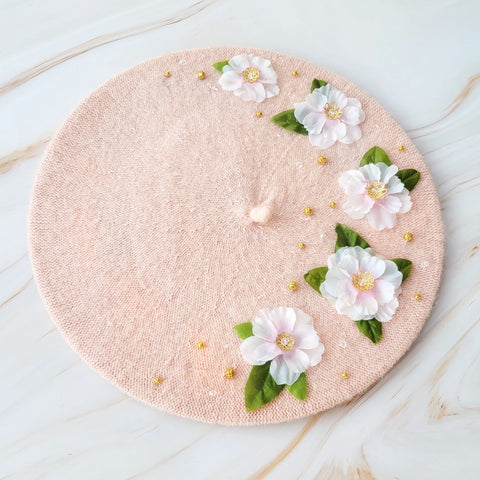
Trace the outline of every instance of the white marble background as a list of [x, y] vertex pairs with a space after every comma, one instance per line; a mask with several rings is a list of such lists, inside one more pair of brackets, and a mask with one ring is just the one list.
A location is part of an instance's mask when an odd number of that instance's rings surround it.
[[[480, 253], [480, 85], [480, 5], [477, 0], [312, 0], [176, 1], [118, 0], [0, 0], [0, 479], [124, 480], [129, 479], [279, 479], [476, 480], [480, 478], [480, 296], [479, 289]], [[45, 146], [71, 109], [94, 88], [113, 75], [145, 59], [173, 50], [213, 45], [240, 45], [271, 49], [302, 57], [342, 74], [377, 99], [405, 127], [424, 156], [438, 188], [447, 238], [445, 271], [437, 303], [416, 344], [393, 371], [366, 394], [347, 405], [301, 421], [279, 425], [250, 428], [232, 428], [202, 424], [165, 414], [125, 396], [84, 365], [64, 342], [48, 317], [33, 280], [27, 252], [27, 214], [32, 184]]]

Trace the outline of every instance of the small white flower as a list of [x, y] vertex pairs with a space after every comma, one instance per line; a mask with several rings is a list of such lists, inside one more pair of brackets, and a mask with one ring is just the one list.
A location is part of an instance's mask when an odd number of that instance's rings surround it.
[[339, 184], [348, 197], [343, 206], [344, 211], [354, 219], [360, 219], [366, 216], [371, 226], [377, 230], [394, 227], [396, 223], [396, 213], [407, 213], [412, 205], [409, 193], [402, 182], [396, 175], [398, 169], [395, 165], [388, 166], [384, 163], [370, 163], [356, 170], [351, 170], [342, 174], [339, 179]]
[[374, 318], [381, 322], [386, 322], [390, 320], [399, 304], [397, 298], [400, 293], [403, 276], [395, 263], [380, 256], [376, 256], [371, 248], [357, 247], [342, 247], [336, 253], [329, 256], [328, 261], [328, 271], [324, 281], [320, 287], [320, 293], [334, 305], [338, 313], [347, 315], [353, 320], [369, 320]]
[[320, 362], [324, 349], [313, 326], [313, 318], [297, 308], [278, 307], [271, 310], [267, 309], [260, 310], [257, 316], [252, 323], [254, 335], [245, 339], [242, 343], [240, 348], [244, 360], [251, 365], [262, 365], [271, 360], [269, 372], [278, 385], [291, 385], [297, 381], [301, 373]]
[[245, 101], [250, 101], [261, 102], [267, 98], [273, 97], [279, 93], [279, 88], [277, 85], [277, 73], [272, 69], [270, 61], [250, 54], [241, 54], [230, 59], [228, 64], [223, 67], [223, 73], [219, 80], [219, 82], [223, 90], [233, 91], [235, 95], [239, 96]]
[[361, 130], [358, 125], [365, 120], [365, 114], [361, 108], [361, 104], [356, 98], [349, 98], [342, 92], [328, 84], [315, 90], [307, 96], [306, 101], [301, 103], [296, 103], [294, 113], [295, 117], [308, 131], [310, 143], [315, 146], [325, 149], [333, 145], [337, 140], [343, 143], [348, 144], [355, 142], [361, 138]]

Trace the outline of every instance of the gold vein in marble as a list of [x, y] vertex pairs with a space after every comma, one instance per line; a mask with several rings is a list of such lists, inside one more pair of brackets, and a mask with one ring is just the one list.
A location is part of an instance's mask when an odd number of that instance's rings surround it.
[[0, 95], [4, 95], [34, 78], [66, 61], [95, 49], [119, 40], [125, 39], [183, 21], [201, 12], [213, 4], [217, 0], [201, 0], [178, 12], [177, 14], [170, 17], [112, 33], [98, 36], [79, 45], [66, 50], [50, 58], [19, 74], [0, 86]]
[[5, 156], [0, 158], [0, 175], [8, 172], [15, 165], [21, 161], [33, 158], [43, 153], [44, 148], [49, 141], [49, 138], [45, 138], [33, 144], [22, 150], [18, 150], [11, 153]]

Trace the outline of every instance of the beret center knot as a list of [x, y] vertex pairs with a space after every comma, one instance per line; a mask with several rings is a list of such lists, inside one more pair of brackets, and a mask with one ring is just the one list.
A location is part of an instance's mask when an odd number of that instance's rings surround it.
[[263, 225], [267, 223], [271, 218], [273, 214], [273, 207], [270, 201], [266, 201], [252, 208], [249, 215], [251, 221], [258, 224]]

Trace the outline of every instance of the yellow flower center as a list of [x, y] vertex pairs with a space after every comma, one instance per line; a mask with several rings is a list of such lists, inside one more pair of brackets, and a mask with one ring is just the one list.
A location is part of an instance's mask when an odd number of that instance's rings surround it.
[[256, 68], [252, 67], [249, 67], [244, 70], [243, 69], [242, 75], [244, 80], [249, 83], [253, 83], [257, 81], [259, 79], [260, 73]]
[[326, 116], [330, 119], [335, 120], [340, 119], [343, 115], [343, 111], [341, 107], [335, 103], [330, 103], [326, 102], [323, 108]]
[[276, 345], [283, 351], [289, 351], [293, 349], [295, 344], [295, 341], [292, 335], [288, 333], [283, 332], [276, 336]]
[[385, 183], [375, 180], [367, 183], [365, 190], [368, 196], [373, 199], [378, 200], [383, 198], [387, 195], [388, 191], [389, 190], [385, 187]]
[[375, 283], [375, 279], [369, 271], [364, 271], [360, 270], [352, 275], [352, 282], [355, 287], [359, 290], [363, 291], [367, 291], [373, 288]]

